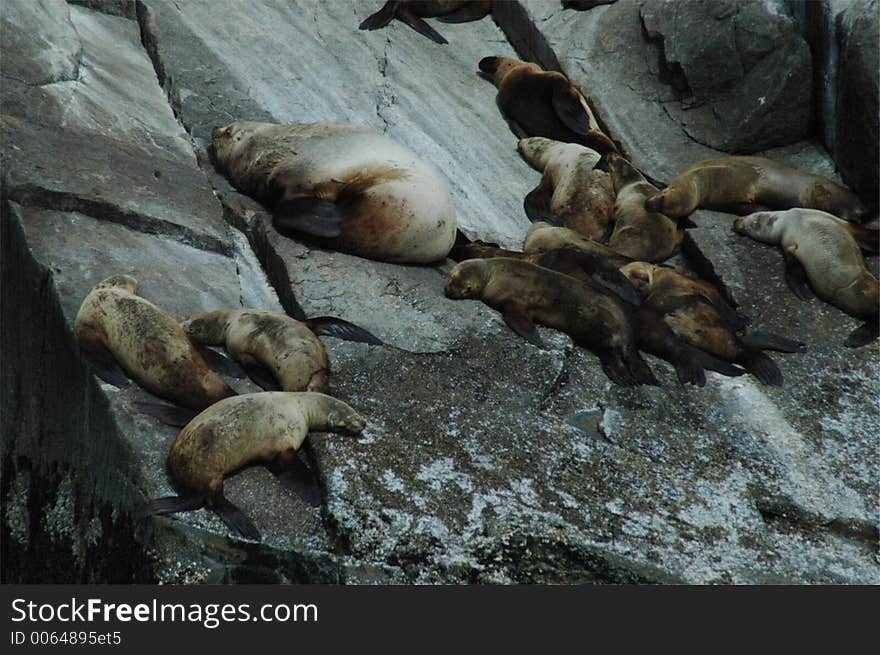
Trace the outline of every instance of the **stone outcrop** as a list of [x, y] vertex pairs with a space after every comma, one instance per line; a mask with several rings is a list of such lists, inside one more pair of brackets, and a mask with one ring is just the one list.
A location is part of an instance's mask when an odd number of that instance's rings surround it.
[[[518, 248], [529, 224], [520, 203], [540, 177], [516, 156], [514, 137], [494, 104], [495, 88], [474, 73], [482, 56], [553, 57], [593, 100], [603, 121], [645, 171], [666, 178], [710, 149], [691, 140], [658, 104], [632, 105], [625, 93], [658, 88], [647, 70], [624, 77], [629, 33], [639, 38], [641, 60], [654, 49], [625, 0], [579, 13], [547, 5], [547, 21], [514, 2], [492, 20], [443, 27], [450, 46], [437, 46], [401, 24], [362, 34], [356, 26], [375, 8], [358, 3], [320, 4], [93, 0], [72, 4], [18, 0], [3, 10], [4, 58], [0, 128], [3, 158], [2, 241], [2, 561], [6, 581], [329, 582], [368, 583], [413, 582], [880, 582], [876, 553], [876, 467], [880, 421], [876, 351], [841, 347], [854, 322], [827, 305], [801, 305], [783, 286], [779, 253], [731, 234], [728, 216], [702, 212], [682, 262], [725, 284], [758, 326], [809, 342], [807, 355], [776, 357], [788, 383], [784, 390], [762, 388], [751, 378], [710, 378], [705, 389], [680, 388], [670, 367], [652, 358], [662, 388], [622, 389], [610, 385], [594, 357], [557, 332], [542, 331], [549, 348], [540, 351], [511, 333], [496, 313], [476, 302], [446, 300], [442, 287], [452, 262], [430, 267], [395, 266], [326, 251], [278, 234], [262, 206], [236, 192], [212, 167], [207, 151], [210, 128], [239, 119], [283, 122], [345, 120], [373, 126], [434, 162], [447, 176], [464, 234]], [[331, 390], [369, 420], [361, 437], [312, 434], [292, 475], [280, 477], [254, 466], [229, 479], [225, 489], [265, 534], [259, 545], [234, 538], [214, 515], [205, 510], [142, 522], [132, 518], [140, 501], [172, 493], [163, 463], [176, 431], [135, 412], [134, 403], [151, 397], [134, 385], [119, 390], [95, 379], [71, 336], [78, 305], [95, 283], [115, 272], [136, 276], [144, 296], [179, 318], [224, 306], [257, 306], [302, 315], [332, 314], [359, 323], [387, 341], [382, 347], [325, 339], [332, 366]], [[598, 15], [626, 10], [605, 47], [619, 49], [598, 68], [579, 65], [600, 48], [593, 30]], [[832, 162], [810, 144], [799, 143], [772, 154], [817, 172], [832, 173]], [[20, 31], [15, 51], [6, 49], [6, 33]], [[240, 393], [257, 389], [245, 380], [232, 379]]]

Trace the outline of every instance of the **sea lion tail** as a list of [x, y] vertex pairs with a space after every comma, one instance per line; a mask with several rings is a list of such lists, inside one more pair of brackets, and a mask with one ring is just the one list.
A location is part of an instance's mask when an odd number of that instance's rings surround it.
[[784, 383], [782, 374], [775, 362], [761, 350], [748, 347], [743, 349], [738, 361], [746, 370], [757, 378], [761, 383], [782, 388]]
[[380, 10], [369, 16], [359, 25], [359, 30], [375, 30], [387, 26], [395, 16], [397, 8], [399, 4], [399, 0], [389, 0]]
[[788, 339], [772, 333], [761, 331], [754, 331], [740, 337], [741, 341], [746, 345], [751, 348], [762, 350], [771, 350], [786, 353], [803, 353], [807, 351], [807, 346], [805, 343]]

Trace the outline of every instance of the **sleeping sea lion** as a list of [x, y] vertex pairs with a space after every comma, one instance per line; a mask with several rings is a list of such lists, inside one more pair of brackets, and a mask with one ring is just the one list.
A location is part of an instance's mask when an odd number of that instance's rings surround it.
[[763, 208], [782, 209], [797, 207], [812, 208], [828, 212], [849, 221], [862, 221], [868, 217], [870, 211], [853, 192], [827, 178], [807, 173], [764, 157], [748, 156], [730, 156], [697, 162], [669, 183], [668, 187], [647, 199], [645, 207], [651, 211], [661, 212], [671, 217], [685, 217], [699, 207], [738, 214], [748, 214]]
[[577, 143], [591, 148], [601, 153], [616, 152], [617, 148], [611, 139], [600, 130], [591, 110], [579, 90], [561, 72], [545, 71], [538, 65], [504, 57], [485, 57], [479, 63], [480, 71], [490, 77], [498, 88], [497, 103], [518, 138], [541, 136], [558, 141]]
[[353, 408], [341, 401], [321, 393], [263, 392], [241, 395], [218, 402], [196, 416], [180, 433], [172, 445], [168, 459], [168, 468], [175, 486], [183, 495], [156, 499], [146, 504], [141, 514], [145, 516], [190, 511], [205, 507], [215, 511], [229, 528], [247, 538], [260, 540], [260, 533], [248, 517], [223, 495], [224, 476], [255, 462], [274, 462], [282, 467], [291, 465], [297, 451], [310, 431], [338, 431], [356, 434], [364, 429], [364, 421]]
[[527, 254], [544, 253], [561, 248], [573, 248], [601, 256], [619, 267], [634, 260], [598, 242], [589, 239], [569, 228], [552, 225], [545, 221], [537, 221], [532, 224], [526, 236], [523, 246], [523, 251]]
[[601, 239], [608, 231], [614, 211], [615, 194], [610, 175], [594, 167], [601, 157], [595, 150], [573, 143], [564, 143], [541, 137], [532, 137], [518, 141], [518, 151], [533, 168], [543, 173], [540, 183], [524, 199], [524, 208], [531, 221], [561, 219], [563, 225], [590, 239]]
[[632, 327], [620, 302], [609, 296], [593, 291], [577, 280], [528, 262], [510, 258], [469, 259], [457, 264], [450, 273], [445, 290], [447, 297], [454, 299], [476, 298], [502, 313], [506, 324], [521, 336], [538, 347], [543, 347], [535, 322], [570, 334], [576, 343], [587, 348], [600, 358], [603, 370], [614, 383], [626, 386], [658, 383], [652, 371], [638, 353]]
[[75, 319], [74, 334], [79, 345], [97, 368], [98, 377], [117, 385], [123, 383], [124, 378], [119, 368], [139, 385], [154, 395], [190, 409], [201, 410], [224, 398], [235, 395], [221, 375], [209, 368], [204, 359], [174, 319], [154, 304], [137, 295], [138, 281], [129, 275], [113, 275], [95, 286], [84, 300]]
[[333, 248], [372, 259], [397, 263], [428, 263], [444, 259], [454, 243], [456, 231], [455, 211], [444, 178], [439, 172], [408, 149], [368, 128], [350, 124], [321, 123], [292, 125], [246, 122], [238, 122], [212, 132], [216, 162], [237, 188], [266, 204], [273, 211], [275, 227], [284, 232], [293, 231], [321, 239]]
[[823, 300], [839, 308], [851, 316], [866, 321], [863, 325], [850, 334], [845, 343], [848, 347], [860, 347], [878, 338], [878, 313], [880, 309], [880, 282], [867, 269], [858, 243], [853, 234], [853, 227], [863, 231], [863, 243], [873, 242], [876, 247], [877, 234], [867, 237], [868, 231], [822, 211], [798, 208], [788, 210], [759, 212], [735, 219], [734, 228], [737, 232], [769, 244], [782, 246], [786, 267], [786, 282], [799, 299], [807, 300], [811, 297], [810, 288]]
[[380, 10], [366, 18], [359, 26], [359, 30], [375, 30], [385, 27], [395, 18], [406, 24], [421, 34], [440, 44], [448, 44], [447, 40], [422, 19], [432, 17], [438, 18], [441, 22], [456, 23], [479, 20], [491, 12], [491, 0], [389, 0]]

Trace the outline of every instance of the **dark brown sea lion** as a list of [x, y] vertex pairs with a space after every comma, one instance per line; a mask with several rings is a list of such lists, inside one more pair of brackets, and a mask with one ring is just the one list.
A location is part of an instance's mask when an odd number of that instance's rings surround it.
[[273, 211], [275, 226], [282, 232], [294, 231], [322, 239], [333, 248], [372, 259], [397, 263], [428, 263], [444, 259], [454, 243], [456, 232], [455, 212], [445, 179], [437, 170], [408, 149], [368, 128], [356, 125], [324, 123], [292, 125], [238, 122], [213, 131], [212, 136], [217, 163], [237, 188], [261, 201]]
[[672, 256], [684, 237], [684, 231], [679, 223], [663, 214], [645, 209], [645, 201], [659, 190], [625, 159], [615, 153], [610, 153], [606, 158], [616, 196], [614, 208], [614, 228], [607, 245], [616, 252], [638, 261], [661, 262]]
[[497, 103], [518, 138], [541, 136], [558, 141], [580, 144], [591, 148], [600, 153], [617, 152], [617, 146], [600, 130], [591, 110], [578, 89], [562, 73], [543, 70], [539, 65], [504, 57], [486, 57], [479, 62], [480, 71], [491, 77], [498, 89]]
[[853, 317], [864, 320], [865, 324], [851, 333], [844, 345], [858, 348], [878, 338], [880, 313], [880, 283], [867, 268], [854, 232], [861, 234], [863, 245], [877, 247], [877, 234], [869, 235], [871, 231], [850, 224], [826, 212], [800, 208], [790, 210], [759, 212], [736, 219], [734, 226], [737, 232], [765, 243], [782, 246], [786, 264], [786, 281], [799, 298], [806, 301], [811, 297], [810, 288], [823, 300], [837, 307]]
[[506, 258], [465, 260], [456, 265], [450, 273], [446, 287], [446, 296], [453, 299], [476, 298], [502, 313], [507, 325], [525, 339], [539, 347], [544, 346], [535, 323], [563, 331], [599, 357], [605, 374], [616, 384], [627, 386], [658, 383], [652, 371], [638, 353], [632, 327], [620, 302], [611, 297], [594, 291], [573, 278], [521, 260]]
[[173, 482], [182, 495], [157, 499], [146, 504], [141, 516], [189, 511], [205, 507], [215, 511], [229, 528], [247, 538], [260, 540], [260, 533], [248, 517], [223, 495], [223, 481], [227, 475], [254, 462], [273, 462], [282, 467], [291, 465], [297, 451], [310, 431], [338, 431], [356, 434], [364, 429], [364, 420], [346, 403], [320, 393], [263, 392], [229, 398], [213, 405], [194, 418], [180, 433], [172, 445], [168, 460], [168, 466]]
[[669, 183], [668, 187], [650, 197], [644, 205], [650, 210], [663, 213], [671, 217], [685, 217], [699, 207], [740, 214], [748, 214], [763, 208], [786, 209], [795, 207], [812, 208], [828, 212], [846, 220], [861, 221], [868, 217], [870, 211], [853, 192], [827, 178], [807, 173], [767, 158], [751, 156], [731, 156], [697, 162]]
[[532, 137], [518, 141], [518, 150], [530, 165], [543, 173], [540, 184], [525, 197], [524, 208], [531, 221], [546, 220], [553, 222], [560, 219], [563, 225], [590, 239], [601, 239], [608, 232], [614, 211], [615, 194], [611, 178], [607, 172], [594, 168], [601, 156], [596, 151], [578, 144], [560, 142], [542, 137]]
[[783, 387], [783, 377], [774, 361], [763, 352], [761, 348], [789, 352], [805, 352], [804, 344], [771, 334], [737, 335], [735, 328], [725, 321], [712, 303], [700, 294], [689, 295], [660, 283], [654, 289], [654, 280], [663, 277], [664, 268], [645, 262], [634, 262], [621, 268], [621, 272], [628, 276], [642, 297], [642, 304], [658, 312], [677, 336], [694, 346], [724, 361], [739, 364], [765, 384]]
[[358, 28], [362, 30], [375, 30], [385, 27], [395, 18], [406, 24], [421, 34], [440, 44], [448, 44], [447, 40], [422, 19], [437, 17], [441, 22], [456, 23], [479, 20], [491, 12], [491, 0], [389, 0], [380, 10], [366, 18]]
[[[279, 312], [244, 308], [222, 310], [195, 315], [180, 325], [193, 342], [208, 346], [224, 346], [236, 361], [241, 364], [255, 382], [266, 390], [299, 391], [326, 392], [328, 387], [329, 362], [325, 348], [317, 336], [321, 334], [379, 345], [383, 343], [364, 329], [346, 321], [332, 317], [320, 317], [299, 321]], [[270, 375], [266, 375], [264, 367], [268, 368]]]
[[100, 377], [115, 384], [120, 384], [120, 367], [125, 374], [150, 393], [184, 407], [201, 410], [224, 398], [235, 395], [221, 375], [211, 369], [175, 320], [157, 306], [136, 294], [138, 287], [138, 280], [126, 275], [115, 275], [101, 282], [85, 297], [75, 320], [74, 333], [79, 345], [96, 366]]

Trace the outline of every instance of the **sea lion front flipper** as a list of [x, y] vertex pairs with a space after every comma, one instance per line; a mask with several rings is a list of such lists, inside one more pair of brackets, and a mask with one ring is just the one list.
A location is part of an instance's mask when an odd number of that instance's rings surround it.
[[854, 348], [861, 347], [870, 343], [877, 339], [880, 334], [880, 324], [875, 321], [871, 322], [866, 322], [850, 334], [844, 343], [845, 347]]
[[139, 401], [134, 403], [139, 412], [146, 415], [152, 416], [160, 420], [164, 424], [176, 427], [184, 427], [199, 413], [192, 409], [160, 403]]
[[515, 304], [509, 304], [504, 308], [503, 315], [505, 323], [514, 331], [522, 337], [534, 345], [540, 348], [545, 348], [544, 343], [539, 334], [536, 326], [529, 316], [528, 317], [522, 308]]
[[469, 22], [481, 19], [486, 16], [489, 12], [487, 12], [484, 3], [476, 2], [471, 2], [456, 10], [442, 16], [437, 17], [437, 20], [444, 23], [458, 23]]
[[119, 365], [113, 354], [101, 341], [88, 339], [79, 339], [78, 341], [81, 349], [93, 368], [95, 375], [105, 382], [119, 388], [126, 388], [131, 381]]
[[304, 323], [317, 335], [323, 335], [330, 336], [349, 341], [365, 343], [373, 345], [383, 345], [383, 341], [365, 329], [345, 320], [336, 317], [328, 316], [309, 318]]
[[439, 44], [446, 44], [449, 42], [421, 18], [401, 9], [395, 16], [400, 20], [422, 35]]
[[316, 237], [331, 238], [338, 237], [341, 230], [342, 216], [337, 205], [331, 200], [314, 196], [300, 196], [295, 198], [285, 199], [279, 202], [273, 213], [275, 227], [281, 231], [288, 230], [302, 232]]
[[809, 285], [807, 275], [803, 266], [800, 262], [794, 255], [792, 249], [784, 248], [783, 253], [785, 264], [785, 279], [792, 292], [802, 301], [810, 301], [814, 295]]
[[529, 219], [533, 222], [545, 221], [555, 226], [562, 226], [563, 222], [559, 217], [552, 213], [551, 204], [554, 189], [550, 176], [545, 174], [537, 186], [526, 195], [523, 202], [523, 207], [525, 212]]
[[197, 350], [209, 367], [218, 373], [239, 379], [243, 378], [246, 374], [238, 364], [231, 358], [207, 346], [196, 346]]
[[741, 341], [748, 346], [762, 350], [771, 350], [786, 353], [802, 353], [807, 352], [807, 346], [805, 343], [788, 339], [775, 334], [763, 331], [754, 331], [739, 337]]
[[394, 17], [400, 0], [388, 0], [380, 10], [369, 16], [359, 25], [359, 30], [375, 30], [387, 26]]
[[247, 375], [254, 383], [265, 391], [281, 391], [282, 389], [271, 370], [263, 364], [259, 363], [255, 360], [250, 361], [242, 361], [242, 366]]
[[562, 77], [558, 77], [555, 81], [553, 88], [551, 101], [555, 112], [558, 117], [566, 127], [576, 133], [585, 136], [591, 131], [590, 118], [581, 101], [581, 95], [571, 83]]
[[641, 304], [641, 299], [631, 282], [627, 277], [618, 271], [596, 271], [591, 276], [593, 281], [612, 292], [623, 300], [633, 305], [637, 306]]
[[783, 377], [781, 372], [775, 362], [762, 351], [755, 348], [745, 347], [737, 361], [741, 365], [761, 382], [771, 386], [783, 387]]
[[226, 499], [221, 492], [213, 500], [211, 508], [229, 528], [246, 538], [261, 542], [262, 537], [259, 531], [253, 523], [238, 507]]
[[163, 515], [181, 512], [192, 511], [202, 508], [205, 504], [205, 500], [202, 496], [194, 495], [192, 496], [173, 496], [160, 498], [151, 500], [143, 504], [139, 509], [136, 516], [139, 520], [154, 515]]

